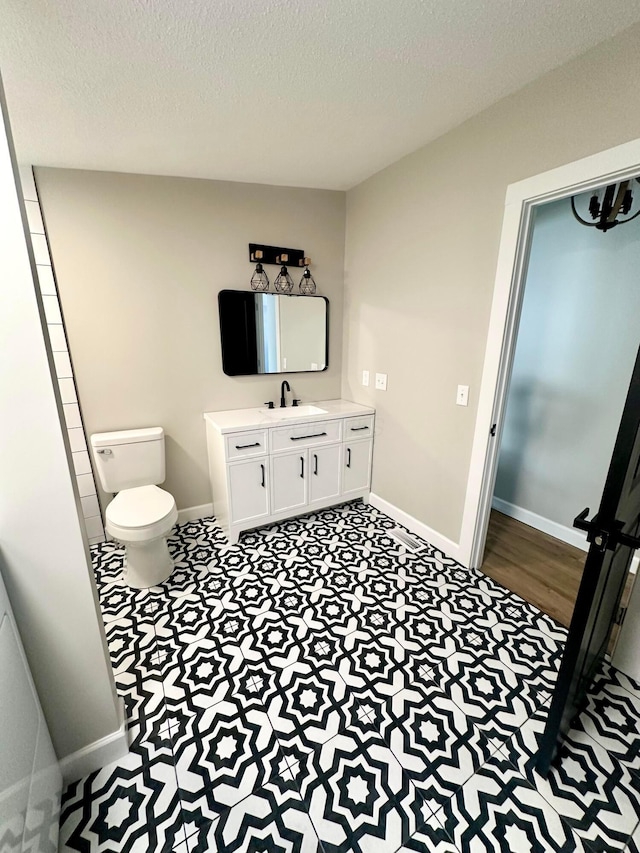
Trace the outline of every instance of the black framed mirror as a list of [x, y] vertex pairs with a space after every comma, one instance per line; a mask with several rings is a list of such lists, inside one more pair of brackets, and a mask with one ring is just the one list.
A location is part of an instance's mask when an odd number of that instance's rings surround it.
[[218, 294], [223, 370], [229, 376], [324, 371], [328, 366], [328, 298], [321, 296], [305, 296], [247, 291], [223, 290]]

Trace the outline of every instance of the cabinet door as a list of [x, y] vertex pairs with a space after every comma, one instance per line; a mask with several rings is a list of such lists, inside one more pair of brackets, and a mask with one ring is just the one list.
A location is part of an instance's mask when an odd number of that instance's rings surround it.
[[330, 445], [330, 446], [309, 449], [309, 503], [340, 496], [340, 462], [341, 444]]
[[306, 506], [307, 500], [308, 455], [307, 450], [302, 450], [291, 453], [278, 454], [271, 457], [272, 514]]
[[268, 493], [268, 482], [267, 459], [235, 463], [228, 466], [230, 498], [230, 515], [232, 524], [261, 517], [267, 515], [269, 510]]
[[343, 484], [342, 493], [367, 490], [370, 485], [371, 457], [372, 453], [372, 441], [357, 441], [344, 444], [343, 471]]

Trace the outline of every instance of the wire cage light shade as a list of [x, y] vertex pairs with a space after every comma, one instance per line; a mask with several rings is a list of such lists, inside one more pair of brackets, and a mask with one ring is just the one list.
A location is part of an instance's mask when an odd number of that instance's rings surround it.
[[311, 295], [316, 293], [316, 284], [307, 264], [299, 284], [299, 290], [304, 295]]
[[256, 268], [251, 278], [251, 287], [253, 291], [264, 292], [269, 290], [269, 279], [261, 263], [257, 263]]
[[286, 265], [283, 264], [279, 273], [274, 282], [274, 287], [277, 292], [289, 294], [293, 289], [294, 283], [288, 272]]

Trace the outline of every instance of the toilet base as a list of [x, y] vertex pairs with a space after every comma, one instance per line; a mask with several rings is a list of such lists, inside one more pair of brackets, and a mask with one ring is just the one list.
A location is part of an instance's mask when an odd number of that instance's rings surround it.
[[125, 583], [130, 587], [136, 589], [145, 589], [162, 583], [170, 577], [174, 567], [174, 563], [168, 549], [166, 535], [153, 540], [137, 543], [126, 543], [125, 550], [124, 577]]

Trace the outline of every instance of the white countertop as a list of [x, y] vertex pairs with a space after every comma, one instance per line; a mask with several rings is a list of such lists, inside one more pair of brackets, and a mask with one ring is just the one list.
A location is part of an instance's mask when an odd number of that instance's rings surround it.
[[[373, 414], [375, 409], [346, 400], [338, 399], [337, 400], [317, 401], [301, 404], [310, 405], [323, 409], [325, 413], [317, 413], [299, 417], [278, 418], [278, 408], [267, 410], [265, 406], [253, 408], [204, 413], [204, 418], [222, 434], [259, 428], [279, 426], [295, 425], [310, 422], [335, 419]], [[288, 411], [292, 408], [287, 406]]]

